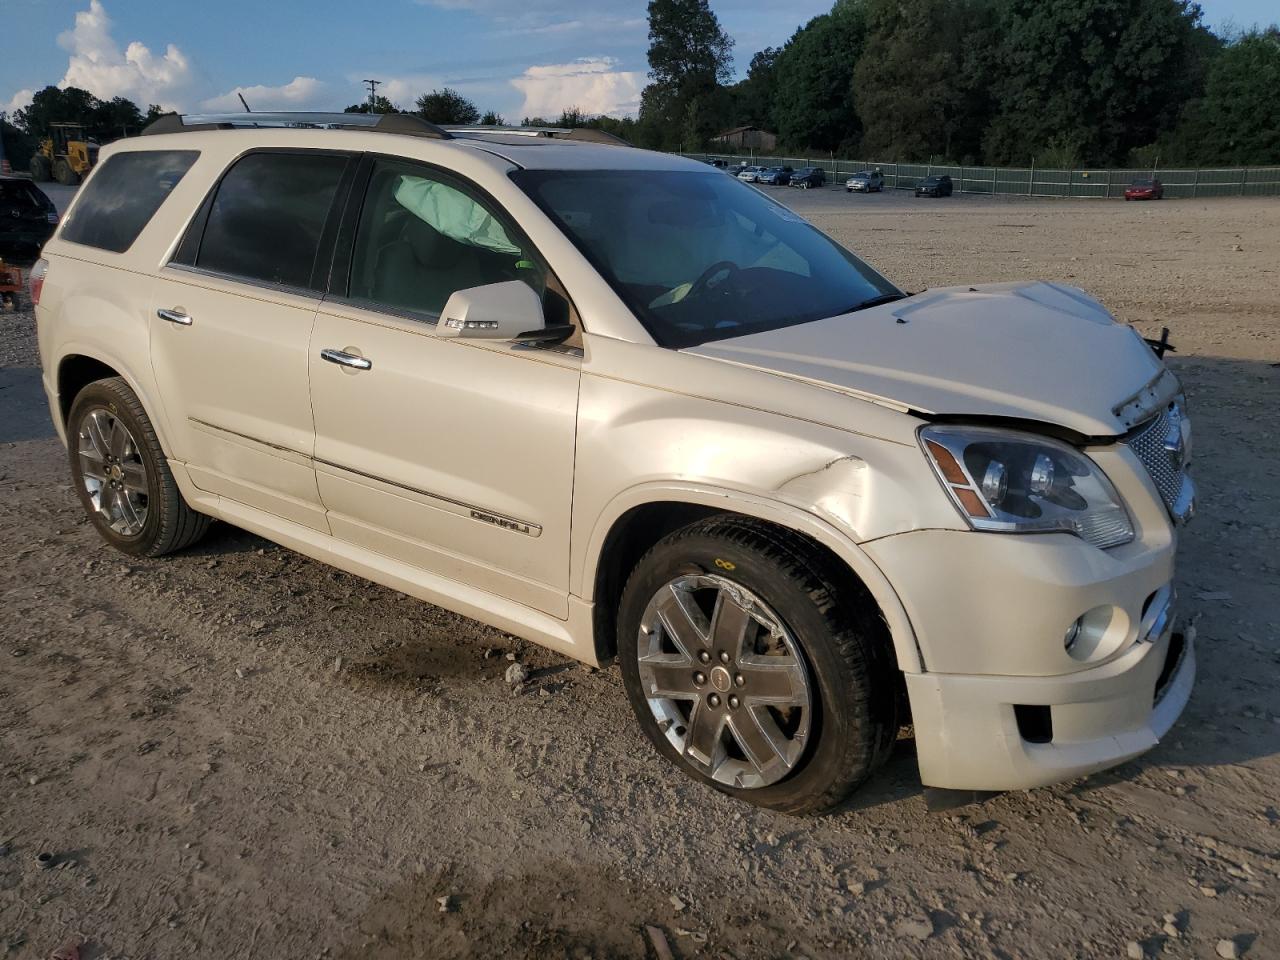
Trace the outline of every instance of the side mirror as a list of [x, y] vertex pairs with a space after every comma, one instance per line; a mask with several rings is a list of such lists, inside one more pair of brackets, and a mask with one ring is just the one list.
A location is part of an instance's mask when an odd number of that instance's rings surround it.
[[508, 281], [455, 291], [448, 299], [435, 328], [436, 337], [505, 340], [535, 338], [545, 329], [545, 319], [540, 298], [529, 285], [521, 281]]

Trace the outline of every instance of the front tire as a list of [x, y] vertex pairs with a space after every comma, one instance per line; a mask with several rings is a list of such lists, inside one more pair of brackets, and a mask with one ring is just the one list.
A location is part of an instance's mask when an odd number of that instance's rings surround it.
[[641, 559], [624, 589], [619, 611], [619, 660], [628, 697], [643, 731], [661, 754], [693, 778], [753, 804], [792, 813], [820, 813], [839, 804], [886, 760], [897, 733], [897, 678], [891, 645], [875, 604], [851, 575], [805, 539], [751, 518], [720, 516], [693, 524], [664, 538]]
[[29, 171], [34, 182], [48, 182], [51, 178], [51, 168], [48, 160], [43, 154], [37, 154], [31, 158], [29, 166]]
[[190, 546], [203, 536], [211, 523], [210, 517], [193, 511], [183, 500], [149, 418], [139, 400], [123, 379], [118, 377], [89, 383], [75, 398], [67, 423], [68, 452], [75, 489], [93, 525], [107, 542], [124, 553], [135, 556], [156, 557]]
[[68, 162], [64, 159], [59, 158], [55, 161], [54, 168], [54, 177], [59, 184], [68, 186], [78, 184], [80, 180], [79, 175], [73, 170]]

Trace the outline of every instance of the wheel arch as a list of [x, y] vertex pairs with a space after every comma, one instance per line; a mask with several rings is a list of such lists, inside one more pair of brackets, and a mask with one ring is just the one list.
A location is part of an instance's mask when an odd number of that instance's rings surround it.
[[666, 485], [648, 483], [619, 495], [610, 503], [593, 528], [586, 549], [580, 585], [582, 597], [593, 603], [593, 634], [598, 657], [602, 663], [616, 655], [616, 609], [625, 581], [639, 559], [652, 545], [672, 531], [707, 516], [719, 514], [739, 515], [763, 520], [813, 542], [853, 576], [875, 601], [887, 625], [899, 669], [906, 673], [920, 673], [924, 668], [913, 630], [900, 598], [880, 569], [857, 544], [821, 518], [789, 504], [744, 492], [686, 483]]
[[122, 378], [138, 398], [148, 416], [164, 450], [171, 452], [161, 411], [150, 395], [150, 391], [130, 373], [126, 364], [102, 350], [70, 344], [59, 358], [54, 369], [54, 382], [59, 420], [55, 425], [66, 443], [68, 418], [76, 397], [86, 386], [95, 381], [117, 377]]

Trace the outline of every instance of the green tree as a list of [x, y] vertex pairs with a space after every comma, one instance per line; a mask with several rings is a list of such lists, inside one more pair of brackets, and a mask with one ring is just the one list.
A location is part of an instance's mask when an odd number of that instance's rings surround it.
[[770, 126], [777, 70], [777, 61], [781, 53], [781, 48], [768, 47], [753, 55], [745, 77], [732, 87], [734, 125]]
[[479, 122], [483, 125], [490, 126], [505, 126], [505, 121], [500, 114], [493, 110], [489, 110], [484, 113]]
[[[640, 124], [643, 138], [654, 146], [675, 147], [691, 141], [703, 142], [729, 119], [729, 97], [722, 86], [731, 76], [733, 40], [725, 33], [707, 0], [650, 0], [648, 7], [650, 44], [648, 55], [651, 82], [641, 93]], [[693, 127], [688, 126], [691, 115], [697, 120]]]
[[14, 119], [18, 125], [38, 139], [49, 137], [50, 125], [54, 123], [78, 123], [89, 129], [93, 124], [95, 112], [100, 103], [89, 91], [74, 87], [60, 88], [50, 85], [35, 93], [30, 105], [16, 112]]
[[1078, 143], [1081, 160], [1092, 165], [1122, 161], [1134, 147], [1152, 142], [1162, 130], [1170, 129], [1181, 105], [1200, 92], [1206, 31], [1200, 24], [1201, 8], [1187, 0], [1001, 0], [997, 9], [1002, 40], [989, 78], [996, 93], [997, 111], [983, 141], [988, 162], [1024, 162], [1053, 145]]
[[776, 83], [772, 106], [773, 125], [782, 142], [797, 149], [812, 148], [823, 150], [856, 149], [861, 137], [861, 125], [852, 98], [852, 79], [854, 68], [864, 46], [867, 29], [866, 9], [861, 0], [838, 0], [831, 12], [813, 19], [793, 35], [775, 61]]
[[1218, 163], [1230, 165], [1259, 165], [1280, 163], [1280, 59], [1280, 28], [1273, 26], [1265, 31], [1254, 30], [1230, 41], [1209, 66], [1204, 97], [1189, 105], [1179, 126], [1156, 152], [1168, 162], [1195, 163]]
[[347, 106], [344, 110], [345, 113], [363, 113], [388, 114], [400, 112], [399, 108], [386, 97], [381, 95], [375, 95], [372, 107], [368, 100]]
[[91, 117], [87, 132], [92, 138], [100, 143], [123, 137], [137, 135], [145, 124], [145, 118], [136, 104], [124, 97], [116, 97], [109, 101], [98, 101], [91, 112]]
[[575, 105], [563, 110], [555, 126], [571, 129], [586, 126], [591, 118]]
[[853, 70], [853, 101], [864, 128], [861, 152], [868, 156], [924, 161], [931, 157], [973, 160], [979, 148], [978, 136], [987, 119], [986, 84], [982, 82], [980, 65], [970, 57], [988, 46], [974, 41], [984, 34], [984, 14], [991, 6], [984, 0], [870, 0], [867, 6], [868, 32], [865, 49]]
[[474, 124], [480, 119], [480, 113], [475, 104], [453, 89], [446, 87], [420, 96], [416, 102], [417, 113], [428, 121], [439, 124]]

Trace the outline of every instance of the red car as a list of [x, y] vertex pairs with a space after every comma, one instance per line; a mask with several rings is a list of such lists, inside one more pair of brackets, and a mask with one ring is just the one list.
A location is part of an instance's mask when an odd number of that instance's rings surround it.
[[1163, 183], [1157, 179], [1135, 179], [1126, 188], [1124, 192], [1125, 201], [1134, 200], [1156, 200], [1163, 199]]

